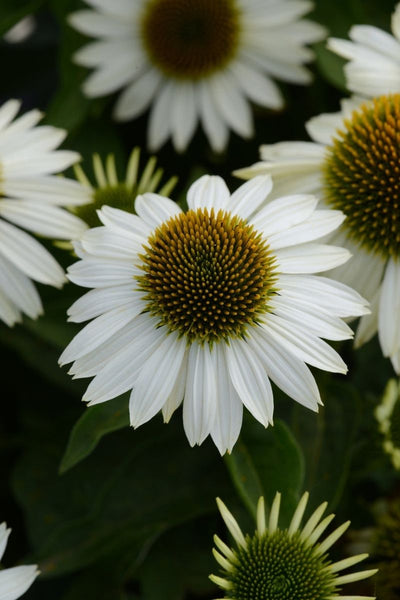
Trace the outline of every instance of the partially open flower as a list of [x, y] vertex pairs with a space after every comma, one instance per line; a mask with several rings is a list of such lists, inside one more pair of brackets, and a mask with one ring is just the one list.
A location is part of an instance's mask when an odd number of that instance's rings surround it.
[[327, 506], [326, 502], [320, 505], [312, 514], [302, 527], [301, 524], [309, 496], [307, 491], [302, 497], [294, 513], [289, 527], [284, 529], [279, 528], [279, 516], [281, 495], [277, 493], [272, 504], [268, 522], [266, 518], [263, 497], [259, 499], [257, 510], [257, 528], [253, 535], [244, 535], [234, 517], [221, 500], [217, 499], [219, 510], [236, 544], [234, 548], [229, 547], [217, 535], [213, 536], [216, 548], [212, 551], [223, 572], [219, 576], [211, 575], [210, 579], [223, 589], [225, 600], [374, 600], [365, 596], [341, 595], [342, 585], [370, 577], [376, 573], [376, 569], [340, 574], [363, 560], [369, 555], [361, 554], [332, 563], [329, 551], [335, 542], [343, 535], [351, 522], [346, 522], [322, 539], [321, 537], [335, 516], [331, 514], [322, 519]]
[[87, 196], [87, 203], [74, 207], [73, 211], [92, 228], [101, 224], [96, 212], [105, 205], [134, 213], [134, 205], [136, 197], [141, 194], [154, 192], [168, 196], [173, 189], [177, 181], [177, 177], [171, 177], [161, 185], [161, 181], [163, 177], [163, 169], [157, 166], [157, 160], [154, 156], [149, 159], [144, 168], [140, 170], [140, 149], [136, 146], [129, 157], [124, 180], [119, 178], [113, 154], [108, 155], [104, 166], [98, 153], [93, 155], [93, 169], [95, 176], [95, 185], [92, 184], [79, 164], [74, 166], [75, 175], [83, 187]]

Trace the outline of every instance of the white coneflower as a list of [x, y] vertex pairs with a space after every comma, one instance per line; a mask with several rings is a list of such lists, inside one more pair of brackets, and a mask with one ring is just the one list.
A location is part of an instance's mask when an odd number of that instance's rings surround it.
[[83, 92], [90, 97], [102, 96], [123, 89], [115, 108], [115, 117], [120, 120], [133, 119], [151, 107], [148, 133], [149, 147], [156, 151], [171, 137], [176, 150], [184, 151], [200, 122], [214, 150], [221, 151], [227, 146], [229, 129], [246, 138], [254, 134], [250, 101], [274, 109], [282, 108], [283, 98], [272, 77], [298, 84], [310, 83], [310, 73], [303, 65], [313, 59], [313, 53], [305, 45], [321, 40], [326, 32], [319, 24], [300, 18], [312, 9], [311, 2], [300, 0], [268, 0], [261, 2], [250, 0], [132, 0], [85, 0], [94, 9], [75, 12], [70, 17], [70, 22], [78, 31], [98, 39], [79, 50], [73, 58], [78, 64], [96, 69], [84, 83]]
[[348, 90], [370, 98], [385, 94], [400, 93], [400, 4], [397, 4], [391, 22], [393, 35], [386, 32], [374, 26], [366, 25], [356, 25], [352, 27], [349, 34], [352, 41], [335, 38], [328, 39], [328, 48], [345, 58], [351, 61], [344, 66]]
[[[0, 570], [0, 600], [15, 600], [24, 594], [31, 585], [39, 573], [36, 565], [24, 565]], [[6, 524], [3, 522], [0, 526], [0, 562], [4, 553], [11, 530], [6, 528]]]
[[36, 126], [42, 115], [38, 110], [32, 110], [15, 119], [20, 107], [20, 101], [10, 100], [1, 106], [0, 111], [0, 319], [10, 326], [21, 320], [22, 312], [35, 319], [42, 311], [41, 301], [32, 280], [60, 288], [66, 281], [63, 270], [53, 257], [38, 241], [19, 228], [20, 227], [44, 237], [68, 240], [79, 237], [86, 227], [83, 221], [62, 208], [62, 206], [77, 206], [86, 200], [79, 183], [54, 175], [79, 160], [79, 155], [73, 151], [55, 150], [65, 137], [66, 131], [49, 126]]
[[119, 179], [113, 153], [108, 155], [104, 166], [98, 153], [93, 155], [93, 169], [95, 177], [95, 185], [91, 183], [79, 164], [74, 167], [76, 177], [83, 187], [87, 196], [86, 203], [73, 208], [73, 211], [91, 227], [101, 224], [96, 212], [104, 205], [124, 210], [133, 214], [135, 200], [138, 195], [149, 192], [168, 196], [177, 182], [177, 177], [171, 177], [160, 187], [163, 176], [163, 169], [157, 166], [157, 160], [154, 156], [150, 158], [141, 173], [139, 168], [140, 156], [140, 150], [137, 146], [132, 152], [129, 158], [124, 180]]
[[266, 519], [263, 496], [259, 499], [257, 510], [257, 528], [252, 536], [243, 534], [236, 520], [221, 500], [217, 499], [218, 506], [226, 525], [237, 546], [232, 549], [215, 534], [214, 539], [216, 547], [212, 552], [223, 571], [221, 576], [211, 575], [210, 579], [222, 589], [225, 600], [375, 600], [365, 596], [341, 595], [341, 589], [343, 585], [370, 577], [378, 571], [373, 569], [344, 574], [340, 572], [357, 564], [366, 558], [369, 554], [361, 554], [335, 562], [330, 559], [329, 550], [343, 534], [349, 526], [349, 521], [340, 526], [322, 540], [321, 537], [334, 517], [333, 513], [322, 519], [327, 506], [326, 502], [320, 505], [312, 514], [302, 528], [301, 524], [308, 500], [308, 492], [303, 495], [294, 513], [289, 527], [284, 529], [279, 528], [279, 516], [281, 495], [277, 493], [272, 504], [268, 522]]
[[342, 210], [347, 217], [343, 225], [330, 241], [349, 248], [353, 256], [346, 265], [331, 272], [331, 276], [350, 285], [371, 302], [371, 315], [362, 318], [356, 336], [356, 345], [360, 345], [367, 341], [378, 331], [383, 354], [391, 359], [394, 369], [400, 374], [400, 188], [398, 183], [400, 152], [400, 95], [380, 97], [360, 104], [359, 97], [343, 101], [341, 112], [321, 115], [310, 120], [307, 125], [307, 129], [314, 142], [285, 142], [261, 147], [262, 162], [236, 172], [240, 176], [247, 178], [264, 173], [272, 173], [279, 193], [292, 193], [298, 191], [317, 194], [325, 206]]
[[347, 368], [339, 356], [322, 338], [339, 340], [351, 337], [353, 333], [340, 317], [366, 313], [365, 301], [350, 288], [313, 274], [340, 265], [349, 258], [347, 250], [314, 242], [340, 225], [344, 216], [338, 211], [316, 210], [317, 198], [307, 195], [295, 195], [266, 203], [272, 184], [271, 177], [261, 177], [245, 184], [231, 195], [221, 177], [203, 176], [191, 186], [187, 195], [188, 211], [184, 212], [171, 200], [153, 193], [136, 197], [134, 215], [105, 206], [98, 214], [103, 226], [87, 231], [75, 248], [81, 260], [69, 268], [69, 279], [81, 286], [93, 288], [69, 309], [70, 320], [80, 322], [93, 319], [72, 341], [61, 356], [61, 365], [74, 361], [70, 372], [77, 377], [95, 376], [83, 399], [92, 404], [106, 401], [130, 390], [130, 419], [134, 428], [145, 423], [161, 410], [166, 422], [183, 400], [184, 429], [191, 444], [200, 444], [210, 433], [221, 453], [232, 449], [241, 429], [243, 404], [265, 427], [273, 420], [273, 397], [270, 379], [292, 398], [315, 411], [321, 399], [314, 379], [305, 362], [324, 370], [345, 373]]

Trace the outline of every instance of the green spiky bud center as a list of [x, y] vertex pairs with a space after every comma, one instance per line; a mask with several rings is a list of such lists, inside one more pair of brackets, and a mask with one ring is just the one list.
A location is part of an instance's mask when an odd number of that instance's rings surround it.
[[251, 538], [247, 536], [247, 548], [240, 547], [235, 553], [236, 560], [232, 564], [234, 569], [224, 576], [232, 586], [227, 595], [233, 600], [326, 600], [334, 594], [336, 590], [334, 574], [326, 568], [329, 563], [327, 556], [317, 552], [315, 547], [302, 540], [298, 531], [292, 535], [285, 531], [277, 530], [272, 534], [266, 533], [261, 536], [257, 534]]

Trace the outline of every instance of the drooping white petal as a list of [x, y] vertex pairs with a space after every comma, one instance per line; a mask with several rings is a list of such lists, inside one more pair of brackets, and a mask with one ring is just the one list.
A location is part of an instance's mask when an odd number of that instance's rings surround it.
[[185, 395], [186, 379], [188, 356], [189, 351], [186, 349], [182, 360], [180, 369], [176, 378], [175, 384], [162, 408], [162, 414], [165, 423], [168, 423], [176, 409], [179, 407], [183, 400]]
[[391, 258], [387, 264], [382, 285], [379, 305], [378, 324], [378, 335], [384, 356], [390, 356], [398, 352], [400, 345], [400, 263], [397, 259]]
[[59, 361], [61, 365], [69, 363], [83, 356], [98, 347], [105, 341], [110, 338], [113, 333], [119, 330], [129, 323], [138, 313], [142, 306], [141, 304], [133, 303], [124, 306], [116, 308], [101, 315], [85, 326], [73, 339], [61, 355]]
[[0, 572], [0, 591], [2, 600], [16, 600], [26, 592], [33, 582], [39, 573], [36, 565], [26, 565], [5, 569]]
[[38, 293], [34, 285], [30, 279], [3, 256], [0, 253], [0, 288], [5, 292], [7, 296], [16, 306], [20, 310], [32, 318], [36, 318], [43, 313], [43, 307]]
[[149, 118], [148, 135], [148, 146], [151, 151], [156, 151], [165, 143], [169, 136], [171, 131], [171, 119], [172, 105], [174, 97], [174, 86], [172, 82], [162, 82], [163, 87], [154, 101]]
[[298, 324], [288, 322], [282, 318], [270, 313], [266, 316], [262, 326], [269, 335], [284, 349], [306, 363], [321, 369], [331, 372], [346, 373], [347, 367], [339, 355], [325, 342], [309, 332]]
[[378, 331], [378, 318], [381, 287], [379, 286], [370, 302], [370, 314], [361, 317], [354, 340], [354, 347], [358, 348], [369, 341]]
[[[158, 347], [144, 363], [139, 373], [133, 390], [131, 394], [129, 406], [131, 424], [135, 427], [142, 425], [153, 417], [160, 410], [167, 400], [176, 383], [177, 376], [179, 375], [185, 352], [186, 346], [186, 339], [179, 339], [178, 332], [171, 332], [162, 341]], [[157, 377], [153, 376], [157, 371]]]
[[216, 411], [217, 399], [217, 375], [215, 361], [215, 351], [211, 350], [207, 344], [202, 345], [195, 341], [191, 345], [189, 350], [185, 396], [183, 406], [183, 422], [185, 432], [191, 446], [197, 444], [201, 444], [210, 432], [214, 424]]
[[76, 322], [82, 322], [96, 317], [115, 308], [130, 304], [135, 301], [142, 302], [141, 298], [142, 294], [138, 292], [134, 291], [132, 284], [127, 284], [115, 287], [102, 288], [90, 290], [71, 305], [67, 312], [69, 316], [69, 321]]
[[203, 127], [211, 146], [215, 152], [222, 152], [226, 146], [228, 141], [229, 131], [228, 127], [223, 119], [218, 112], [207, 85], [205, 82], [200, 81], [197, 86], [200, 118]]
[[149, 69], [132, 82], [121, 94], [114, 108], [114, 115], [117, 120], [126, 120], [135, 118], [144, 112], [151, 103], [159, 88], [161, 81], [160, 74], [154, 69]]
[[236, 87], [234, 77], [227, 72], [223, 71], [209, 80], [209, 88], [211, 96], [219, 113], [229, 127], [241, 136], [248, 139], [253, 133], [253, 124], [252, 117], [249, 105], [242, 92]]
[[34, 238], [10, 224], [0, 220], [0, 253], [25, 274], [36, 281], [57, 287], [61, 287], [66, 280], [62, 269], [58, 264], [50, 253], [37, 241]]
[[215, 351], [216, 370], [217, 376], [217, 402], [215, 419], [214, 424], [211, 430], [211, 437], [222, 456], [226, 451], [231, 452], [233, 447], [237, 440], [239, 435], [242, 423], [243, 404], [240, 398], [232, 384], [227, 365], [225, 353], [220, 344], [216, 344]]
[[230, 376], [232, 383], [243, 403], [256, 419], [266, 427], [272, 422], [273, 416], [273, 397], [271, 385], [265, 370], [258, 356], [244, 340], [239, 340], [233, 339], [225, 347], [226, 360]]
[[0, 199], [0, 214], [6, 219], [28, 230], [43, 236], [48, 237], [69, 240], [80, 237], [83, 232], [87, 229], [86, 223], [76, 216], [56, 206], [52, 206], [45, 203], [34, 203], [28, 200], [14, 200]]
[[316, 311], [321, 309], [339, 317], [358, 316], [368, 313], [367, 305], [367, 301], [363, 298], [354, 290], [341, 282], [321, 276], [309, 275], [289, 275], [281, 274], [277, 285], [282, 295], [292, 300], [294, 304], [299, 304], [303, 306], [308, 306]]
[[186, 148], [190, 140], [193, 136], [197, 125], [198, 119], [197, 101], [196, 88], [193, 82], [188, 81], [175, 86], [174, 93], [174, 100], [172, 104], [171, 123], [171, 131], [172, 141], [177, 152], [183, 152]]
[[248, 343], [254, 350], [260, 358], [270, 379], [290, 397], [315, 412], [321, 402], [319, 391], [314, 378], [310, 371], [303, 361], [293, 355], [289, 356], [285, 349], [261, 327], [254, 327], [251, 332]]

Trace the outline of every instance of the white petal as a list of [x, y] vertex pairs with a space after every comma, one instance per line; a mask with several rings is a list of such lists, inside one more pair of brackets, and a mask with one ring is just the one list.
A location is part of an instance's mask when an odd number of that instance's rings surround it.
[[113, 231], [106, 227], [97, 227], [89, 229], [81, 239], [82, 247], [85, 251], [94, 256], [107, 258], [124, 259], [129, 259], [134, 260], [142, 249], [141, 239], [134, 236], [126, 231]]
[[258, 230], [262, 231], [266, 237], [285, 230], [304, 221], [310, 217], [318, 203], [318, 199], [314, 196], [302, 194], [298, 195], [288, 196], [271, 201], [257, 213], [254, 217], [250, 219], [250, 223]]
[[81, 33], [95, 37], [122, 37], [131, 34], [131, 22], [121, 19], [113, 18], [91, 10], [81, 10], [70, 14], [68, 19], [70, 24]]
[[15, 305], [5, 296], [0, 289], [0, 319], [11, 328], [16, 322], [21, 322], [22, 318], [20, 313]]
[[233, 76], [237, 85], [248, 98], [259, 105], [274, 109], [281, 109], [284, 104], [283, 97], [278, 87], [272, 79], [257, 69], [252, 67], [244, 61], [235, 61], [228, 67]]
[[371, 300], [370, 305], [371, 313], [361, 317], [354, 341], [354, 347], [358, 348], [369, 341], [378, 331], [378, 317], [381, 287], [379, 287]]
[[318, 368], [331, 372], [346, 373], [347, 367], [338, 354], [325, 342], [309, 332], [298, 324], [295, 324], [270, 313], [265, 317], [265, 321], [262, 325], [268, 334], [284, 349], [303, 361]]
[[57, 287], [61, 287], [65, 281], [64, 272], [50, 253], [33, 238], [29, 235], [10, 224], [0, 220], [0, 252], [13, 264], [24, 273], [36, 281]]
[[221, 115], [219, 113], [211, 96], [210, 91], [206, 83], [202, 81], [200, 81], [197, 86], [199, 109], [201, 122], [210, 144], [215, 152], [222, 152], [225, 148], [228, 141], [229, 131], [227, 126]]
[[10, 99], [3, 104], [0, 108], [0, 131], [4, 130], [11, 122], [17, 114], [19, 110], [21, 105], [21, 101], [14, 99]]
[[379, 305], [378, 328], [378, 334], [382, 350], [385, 356], [390, 356], [398, 352], [400, 347], [400, 264], [398, 260], [393, 258], [388, 261], [383, 280]]
[[211, 96], [219, 113], [229, 127], [239, 135], [245, 138], [253, 136], [253, 122], [249, 104], [238, 87], [232, 75], [224, 71], [210, 79], [208, 84]]
[[132, 388], [142, 365], [146, 359], [161, 342], [165, 328], [157, 329], [157, 321], [145, 314], [140, 314], [123, 328], [114, 333], [110, 338], [99, 347], [74, 362], [69, 372], [76, 378], [96, 376], [87, 389], [84, 398], [91, 403], [103, 402]]
[[161, 82], [160, 74], [154, 69], [149, 69], [123, 91], [121, 92], [114, 109], [114, 115], [117, 120], [126, 120], [135, 118], [144, 112], [151, 103], [153, 99], [156, 95]]
[[43, 307], [38, 293], [34, 285], [30, 279], [3, 256], [0, 253], [0, 287], [11, 301], [15, 304], [17, 308], [32, 318], [36, 318], [43, 313]]
[[288, 247], [312, 241], [322, 237], [335, 230], [342, 224], [346, 217], [341, 211], [333, 210], [316, 210], [307, 220], [288, 229], [268, 236], [268, 242], [271, 249], [280, 249], [284, 247]]
[[174, 101], [172, 105], [171, 124], [171, 133], [174, 146], [177, 152], [183, 152], [186, 148], [189, 142], [193, 136], [197, 125], [198, 116], [197, 103], [197, 98], [195, 85], [191, 82], [187, 82], [174, 87]]
[[104, 205], [97, 213], [99, 218], [102, 223], [111, 229], [115, 230], [118, 232], [129, 233], [142, 238], [144, 243], [151, 231], [153, 229], [137, 216], [122, 210], [114, 208]]
[[172, 105], [174, 98], [174, 86], [172, 82], [163, 83], [154, 102], [152, 108], [149, 118], [148, 135], [148, 146], [151, 151], [157, 151], [166, 141], [170, 135], [171, 131], [171, 123]]
[[67, 312], [69, 316], [69, 321], [76, 322], [82, 322], [96, 317], [106, 312], [130, 303], [136, 300], [140, 302], [141, 294], [134, 291], [132, 284], [128, 284], [119, 286], [106, 288], [93, 289], [89, 291], [71, 305]]
[[210, 350], [208, 344], [201, 345], [196, 342], [192, 342], [189, 350], [185, 396], [183, 406], [183, 422], [185, 432], [191, 446], [198, 444], [200, 445], [209, 434], [214, 424], [216, 411], [217, 399], [217, 376], [215, 358], [215, 351]]
[[338, 112], [334, 113], [324, 113], [310, 119], [306, 124], [306, 128], [307, 132], [314, 141], [319, 143], [328, 145], [332, 143], [332, 139], [337, 132], [337, 130], [343, 127], [343, 116], [342, 112]]
[[68, 279], [74, 283], [83, 287], [106, 287], [127, 284], [130, 280], [134, 284], [134, 278], [137, 273], [137, 270], [131, 261], [120, 261], [102, 258], [95, 260], [90, 260], [86, 257], [85, 259], [76, 262], [68, 268]]
[[85, 355], [99, 346], [106, 341], [116, 332], [128, 324], [138, 313], [141, 307], [135, 304], [117, 308], [103, 314], [92, 321], [81, 330], [72, 340], [59, 358], [60, 365], [69, 363]]
[[273, 397], [271, 385], [265, 370], [257, 355], [245, 340], [230, 340], [230, 344], [225, 346], [226, 359], [231, 380], [237, 392], [243, 403], [256, 419], [266, 427], [272, 422], [273, 414]]
[[339, 318], [331, 315], [321, 310], [316, 312], [314, 307], [301, 306], [294, 303], [283, 295], [277, 295], [272, 299], [273, 313], [289, 321], [300, 324], [304, 327], [311, 333], [323, 338], [336, 341], [353, 338], [353, 331]]
[[78, 182], [63, 177], [50, 175], [40, 176], [9, 178], [2, 183], [2, 190], [5, 196], [14, 197], [37, 202], [44, 202], [55, 205], [76, 206], [91, 202], [91, 190], [89, 190]]
[[320, 309], [339, 317], [358, 316], [367, 313], [366, 309], [367, 301], [351, 288], [342, 283], [321, 276], [305, 275], [280, 275], [277, 285], [281, 294], [292, 300], [294, 304], [298, 304], [319, 310]]
[[138, 427], [151, 419], [160, 410], [167, 400], [176, 383], [184, 357], [186, 346], [186, 340], [183, 338], [179, 339], [179, 334], [176, 332], [172, 332], [164, 338], [159, 346], [146, 361], [142, 367], [137, 379], [135, 386], [131, 394], [129, 406], [131, 426]]
[[248, 219], [260, 206], [267, 198], [272, 189], [273, 184], [272, 179], [269, 175], [264, 176], [258, 176], [243, 184], [233, 193], [229, 202], [229, 208], [230, 212], [237, 214], [244, 219]]
[[5, 569], [0, 572], [0, 584], [1, 600], [15, 600], [25, 593], [39, 574], [36, 565], [26, 565]]
[[216, 412], [214, 424], [211, 430], [211, 436], [221, 455], [223, 455], [226, 451], [231, 452], [233, 447], [237, 440], [239, 435], [242, 423], [243, 406], [242, 402], [233, 385], [230, 378], [224, 350], [220, 344], [217, 344], [215, 348], [215, 355], [217, 378], [217, 399]]
[[249, 344], [257, 354], [262, 362], [270, 379], [291, 398], [313, 411], [317, 411], [318, 406], [321, 402], [319, 392], [314, 378], [310, 371], [303, 361], [299, 359], [295, 356], [287, 353], [285, 349], [261, 327], [254, 327], [251, 331], [249, 338]]
[[154, 229], [171, 218], [183, 212], [176, 203], [169, 199], [154, 193], [145, 193], [145, 194], [137, 196], [135, 203], [135, 209], [137, 213], [150, 228]]
[[187, 203], [190, 210], [195, 210], [199, 208], [207, 208], [210, 212], [211, 208], [217, 211], [221, 209], [226, 210], [229, 206], [229, 202], [230, 194], [225, 182], [220, 176], [214, 176], [204, 175], [194, 182], [190, 187], [187, 193]]
[[162, 408], [162, 412], [164, 423], [168, 423], [176, 409], [180, 406], [183, 401], [186, 387], [188, 356], [189, 352], [186, 348], [180, 369], [176, 378], [175, 384]]
[[[11, 529], [7, 529], [6, 524], [5, 522], [2, 522], [0, 526], [0, 562], [2, 558], [6, 547], [9, 536], [11, 532]], [[1, 108], [0, 110], [0, 119], [1, 117]]]
[[331, 269], [346, 262], [352, 256], [347, 249], [338, 247], [311, 243], [307, 243], [302, 245], [275, 250], [274, 254], [277, 261], [277, 268], [284, 273], [290, 274], [309, 273], [317, 273]]
[[69, 240], [80, 237], [83, 232], [87, 229], [86, 223], [76, 216], [56, 206], [23, 200], [14, 200], [0, 199], [0, 215], [12, 222], [28, 230], [40, 235], [47, 237]]

